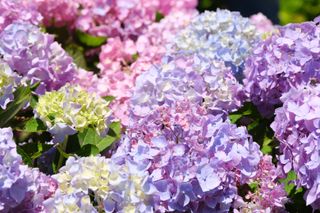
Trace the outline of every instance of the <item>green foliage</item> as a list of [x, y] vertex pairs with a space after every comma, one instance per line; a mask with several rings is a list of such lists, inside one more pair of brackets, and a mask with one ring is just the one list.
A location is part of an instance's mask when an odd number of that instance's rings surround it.
[[284, 24], [302, 22], [312, 20], [319, 15], [320, 15], [320, 0], [280, 0], [280, 7], [279, 16], [281, 24]]
[[47, 128], [46, 127], [42, 121], [38, 119], [32, 118], [26, 122], [24, 129], [25, 132], [31, 132], [29, 133], [36, 132], [41, 132], [46, 131]]
[[160, 22], [164, 17], [164, 16], [165, 15], [160, 12], [156, 12], [156, 19], [155, 17], [156, 22]]
[[95, 154], [97, 154], [103, 151], [113, 144], [116, 141], [120, 138], [121, 131], [121, 127], [120, 122], [114, 122], [110, 124], [108, 134], [104, 137], [99, 136], [97, 132], [93, 128], [89, 128], [80, 133], [78, 133], [78, 138], [80, 146], [80, 147], [82, 151], [81, 153], [85, 155], [85, 156]]
[[82, 68], [84, 69], [88, 69], [86, 61], [84, 54], [84, 48], [79, 45], [78, 45], [75, 43], [67, 43], [65, 47], [66, 52], [73, 58], [74, 62], [77, 66]]
[[239, 126], [246, 126], [249, 133], [253, 138], [261, 147], [261, 151], [265, 154], [275, 154], [275, 148], [278, 144], [274, 137], [274, 133], [270, 126], [270, 125], [273, 120], [273, 118], [268, 119], [261, 116], [259, 112], [255, 106], [251, 103], [248, 102], [243, 105], [244, 106], [235, 112], [230, 113], [229, 117], [231, 121]]
[[8, 124], [22, 108], [26, 106], [26, 105], [31, 99], [31, 90], [29, 86], [25, 87], [24, 86], [17, 88], [17, 89], [14, 94], [14, 101], [8, 104], [6, 110], [4, 110], [0, 109], [0, 128], [2, 128], [8, 126]]
[[106, 37], [94, 36], [91, 35], [86, 33], [79, 30], [77, 30], [76, 33], [76, 37], [80, 42], [81, 43], [89, 47], [98, 47], [105, 43], [107, 40], [107, 38]]

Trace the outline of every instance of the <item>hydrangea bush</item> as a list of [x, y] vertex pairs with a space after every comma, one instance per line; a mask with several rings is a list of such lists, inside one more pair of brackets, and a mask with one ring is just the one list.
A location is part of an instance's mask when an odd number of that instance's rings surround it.
[[320, 99], [319, 61], [320, 45], [319, 17], [312, 21], [275, 27], [261, 12], [246, 19], [238, 13], [222, 9], [200, 13], [196, 10], [197, 0], [20, 0], [1, 0], [0, 8], [0, 212], [126, 212], [161, 212], [240, 212], [317, 212], [320, 208], [320, 147], [319, 143]]

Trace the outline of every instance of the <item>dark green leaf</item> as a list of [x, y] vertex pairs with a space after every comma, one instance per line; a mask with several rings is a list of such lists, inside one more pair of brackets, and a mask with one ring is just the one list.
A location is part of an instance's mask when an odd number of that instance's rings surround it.
[[17, 146], [17, 150], [18, 154], [20, 154], [24, 163], [29, 166], [32, 166], [33, 162], [32, 164], [32, 160], [30, 156], [19, 146]]
[[76, 36], [79, 41], [83, 44], [89, 47], [98, 47], [105, 43], [107, 39], [106, 37], [94, 36], [91, 35], [83, 32], [79, 30], [76, 31]]
[[115, 100], [116, 97], [112, 96], [106, 96], [102, 98], [104, 99], [108, 102], [113, 102], [111, 101]]
[[70, 43], [66, 45], [65, 49], [68, 54], [73, 58], [74, 62], [77, 66], [87, 70], [88, 69], [86, 61], [84, 54], [84, 48], [74, 43]]
[[160, 22], [164, 17], [164, 16], [161, 12], [157, 11], [159, 12], [156, 12], [156, 22]]
[[5, 127], [10, 120], [28, 103], [31, 99], [31, 92], [30, 87], [20, 87], [15, 91], [14, 96], [14, 101], [8, 104], [6, 110], [0, 110], [0, 127]]

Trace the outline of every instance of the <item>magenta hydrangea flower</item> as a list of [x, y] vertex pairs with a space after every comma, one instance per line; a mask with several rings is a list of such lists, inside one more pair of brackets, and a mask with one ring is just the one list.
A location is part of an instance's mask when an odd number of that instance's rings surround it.
[[249, 95], [254, 104], [258, 105], [263, 114], [267, 115], [267, 116], [273, 113], [273, 107], [281, 104], [280, 98], [282, 94], [288, 91], [293, 86], [309, 82], [311, 78], [319, 79], [320, 75], [318, 71], [320, 68], [320, 50], [319, 46], [320, 38], [320, 29], [316, 22], [306, 22], [301, 24], [290, 24], [283, 27], [279, 27], [279, 32], [274, 34], [266, 40], [261, 42], [254, 50], [252, 55], [249, 58], [246, 63], [244, 84]]
[[22, 164], [22, 159], [16, 150], [16, 145], [13, 139], [13, 134], [11, 128], [0, 129], [0, 211], [5, 213], [8, 212], [19, 212], [23, 211], [32, 212], [41, 212], [44, 210], [43, 201], [44, 201], [53, 195], [57, 187], [56, 181], [50, 177], [43, 174], [37, 169], [32, 169]]
[[227, 120], [223, 120], [222, 115], [215, 116], [208, 114], [204, 108], [186, 101], [182, 101], [170, 106], [162, 106], [144, 118], [137, 121], [128, 128], [128, 133], [113, 158], [126, 158], [139, 165], [138, 168], [147, 170], [149, 174], [147, 181], [143, 186], [145, 193], [153, 195], [155, 208], [161, 212], [172, 211], [184, 211], [191, 210], [195, 212], [229, 211], [237, 194], [237, 184], [244, 183], [256, 175], [257, 168], [260, 158], [259, 144], [254, 143], [244, 127], [238, 128]]
[[274, 121], [271, 126], [275, 133], [276, 138], [280, 141], [280, 148], [281, 154], [279, 158], [279, 162], [282, 167], [284, 172], [287, 173], [292, 170], [297, 174], [297, 178], [296, 182], [298, 187], [302, 186], [307, 189], [305, 196], [307, 205], [313, 205], [314, 208], [320, 208], [320, 134], [319, 130], [320, 126], [320, 85], [309, 84], [305, 86], [301, 85], [296, 88], [292, 88], [279, 99], [283, 102], [283, 106], [277, 109], [275, 113], [276, 116]]
[[236, 212], [253, 212], [257, 213], [274, 212], [286, 212], [285, 208], [285, 204], [288, 200], [286, 191], [284, 189], [284, 185], [277, 182], [280, 176], [281, 176], [281, 172], [276, 168], [272, 162], [272, 157], [267, 155], [262, 157], [259, 164], [257, 173], [255, 177], [249, 181], [249, 184], [255, 185], [255, 192], [248, 191], [250, 192], [244, 197], [249, 202], [245, 202], [241, 197], [237, 200], [235, 204]]
[[212, 111], [229, 112], [234, 110], [241, 106], [243, 94], [242, 87], [232, 74], [231, 70], [225, 67], [223, 63], [209, 61], [197, 55], [185, 56], [165, 57], [161, 65], [153, 67], [148, 71], [139, 76], [136, 82], [136, 87], [133, 95], [131, 99], [132, 116], [145, 116], [160, 105], [170, 106], [177, 101], [185, 100], [186, 99], [203, 106]]
[[42, 18], [41, 14], [35, 9], [37, 9], [33, 3], [29, 0], [1, 0], [0, 3], [0, 32], [4, 30], [5, 27], [11, 24], [16, 21], [23, 21], [28, 22], [32, 24], [38, 25], [41, 22]]
[[78, 16], [78, 10], [80, 7], [80, 1], [82, 0], [71, 0], [73, 1], [67, 0], [33, 0], [33, 4], [37, 7], [37, 11], [39, 11], [43, 17], [43, 24], [46, 26], [64, 26], [73, 27], [74, 22]]
[[54, 42], [54, 37], [48, 34], [41, 32], [40, 29], [35, 26], [25, 22], [17, 22], [6, 27], [4, 31], [0, 33], [0, 53], [3, 57], [4, 61], [8, 63], [12, 69], [33, 83], [40, 82], [40, 86], [37, 88], [37, 92], [41, 94], [47, 91], [59, 89], [61, 87], [72, 80], [76, 72], [76, 68], [72, 58], [67, 54], [57, 42]]
[[169, 0], [162, 1], [158, 0], [120, 0], [116, 1], [100, 0], [96, 0], [94, 1], [82, 1], [81, 3], [82, 9], [80, 10], [80, 14], [75, 23], [77, 28], [94, 35], [111, 37], [120, 36], [125, 38], [136, 37], [142, 34], [150, 24], [156, 21], [156, 13], [159, 12], [167, 16], [172, 11], [186, 11], [190, 9], [194, 9], [196, 5], [197, 0], [181, 0], [177, 1]]

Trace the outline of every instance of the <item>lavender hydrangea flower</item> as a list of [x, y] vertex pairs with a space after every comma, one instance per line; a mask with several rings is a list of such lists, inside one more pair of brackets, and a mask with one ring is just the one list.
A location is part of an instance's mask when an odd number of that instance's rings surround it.
[[113, 158], [126, 158], [139, 165], [138, 167], [148, 171], [149, 175], [144, 187], [145, 193], [153, 195], [155, 208], [161, 212], [174, 211], [211, 212], [215, 211], [228, 212], [237, 194], [237, 184], [244, 183], [256, 175], [257, 168], [261, 154], [259, 150], [259, 145], [252, 141], [244, 127], [238, 128], [227, 120], [222, 119], [222, 115], [215, 116], [208, 114], [204, 108], [186, 101], [182, 101], [170, 106], [162, 106], [144, 118], [139, 120], [128, 128], [128, 134], [123, 140], [122, 144], [114, 155]]
[[320, 29], [316, 22], [307, 22], [299, 24], [290, 24], [283, 27], [279, 27], [279, 32], [272, 35], [272, 36], [258, 44], [249, 58], [246, 63], [244, 84], [249, 95], [252, 101], [260, 108], [261, 112], [267, 116], [273, 113], [273, 107], [277, 105], [281, 104], [280, 98], [282, 94], [286, 92], [292, 87], [303, 83], [307, 83], [313, 78], [319, 80], [320, 78], [320, 49], [319, 45], [320, 41]]
[[297, 178], [296, 182], [298, 186], [304, 186], [307, 190], [305, 197], [307, 205], [312, 205], [315, 209], [320, 208], [320, 131], [320, 84], [315, 85], [311, 84], [305, 86], [301, 85], [296, 88], [293, 88], [283, 95], [280, 99], [283, 103], [283, 107], [276, 109], [276, 115], [275, 119], [271, 126], [275, 133], [275, 135], [280, 142], [280, 150], [282, 154], [279, 158], [279, 162], [282, 167], [284, 172], [287, 173], [292, 170], [297, 174]]
[[227, 68], [220, 62], [210, 62], [196, 54], [192, 56], [188, 56], [164, 57], [162, 65], [153, 67], [148, 71], [144, 73], [137, 79], [134, 93], [131, 99], [132, 116], [143, 117], [149, 113], [160, 105], [164, 105], [169, 106], [176, 101], [181, 101], [186, 99], [203, 106], [213, 111], [220, 111], [229, 112], [241, 107], [243, 95], [242, 87], [233, 76], [231, 70]]
[[[152, 212], [153, 206], [149, 203], [148, 196], [142, 190], [143, 182], [145, 178], [146, 172], [135, 169], [134, 165], [127, 162], [118, 163], [112, 159], [108, 159], [100, 156], [92, 156], [88, 157], [76, 158], [72, 157], [68, 158], [65, 166], [60, 169], [59, 173], [53, 176], [59, 183], [59, 187], [54, 197], [50, 198], [46, 203], [46, 208], [57, 211], [60, 210], [66, 211], [70, 209], [84, 208], [81, 206], [86, 205], [88, 209], [94, 209], [89, 212], [100, 212], [103, 210], [106, 212]], [[95, 206], [90, 203], [89, 195], [94, 197], [94, 201], [98, 204]], [[83, 197], [89, 201], [84, 203], [79, 201], [83, 201]], [[72, 202], [68, 202], [71, 198]]]
[[40, 173], [38, 169], [32, 169], [22, 164], [22, 159], [16, 150], [16, 145], [13, 139], [13, 134], [11, 128], [0, 129], [0, 211], [5, 213], [13, 211], [22, 212], [20, 211], [35, 212], [40, 212], [44, 210], [43, 201], [49, 198], [54, 192], [57, 186], [56, 181], [50, 177]]
[[61, 87], [72, 80], [76, 72], [76, 68], [71, 57], [67, 55], [67, 54], [57, 42], [54, 42], [54, 37], [48, 34], [41, 32], [39, 28], [26, 22], [15, 22], [5, 28], [3, 32], [0, 33], [0, 53], [5, 61], [10, 65], [11, 69], [16, 71], [21, 75], [31, 81], [31, 83], [40, 82], [40, 85], [37, 89], [37, 93], [42, 94], [46, 91], [55, 90]]
[[218, 60], [224, 62], [226, 65], [231, 67], [234, 74], [241, 80], [243, 65], [245, 60], [251, 52], [253, 47], [260, 40], [259, 35], [254, 26], [249, 19], [241, 16], [239, 12], [231, 12], [227, 10], [218, 10], [215, 12], [205, 12], [196, 17], [187, 28], [179, 33], [169, 50], [173, 54], [191, 54], [198, 53], [203, 57], [212, 60]]
[[2, 109], [6, 109], [7, 104], [11, 102], [14, 98], [13, 92], [14, 92], [16, 87], [20, 81], [20, 79], [18, 75], [11, 70], [8, 64], [0, 60], [0, 106]]
[[24, 1], [18, 0], [1, 0], [0, 3], [0, 32], [7, 26], [11, 24], [16, 21], [23, 21], [31, 23], [37, 25], [41, 22], [42, 18], [41, 14], [37, 11], [36, 5], [31, 1], [27, 0], [28, 1], [22, 0]]

